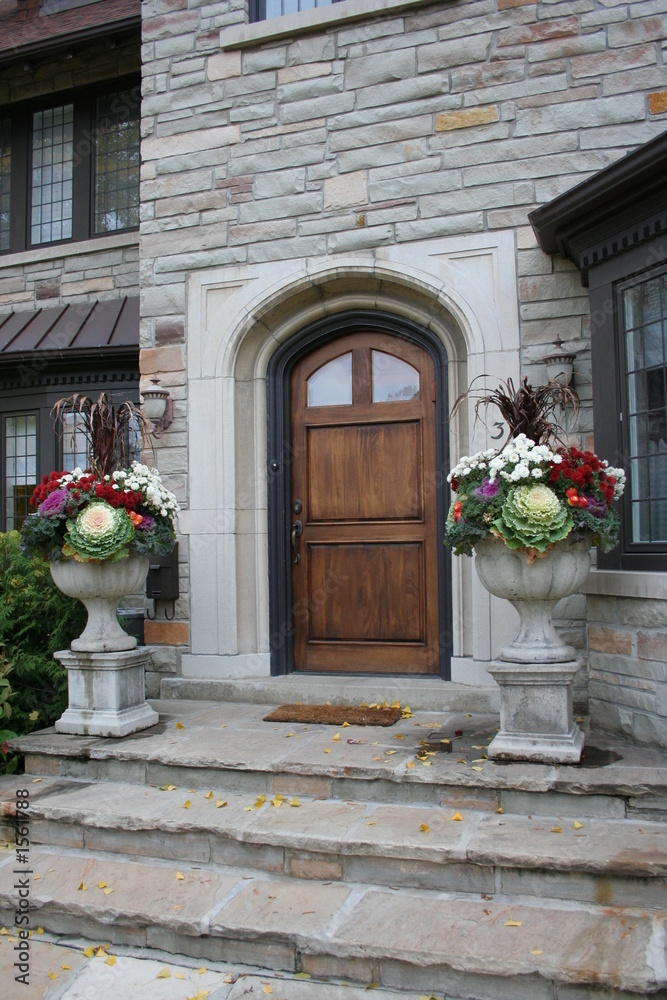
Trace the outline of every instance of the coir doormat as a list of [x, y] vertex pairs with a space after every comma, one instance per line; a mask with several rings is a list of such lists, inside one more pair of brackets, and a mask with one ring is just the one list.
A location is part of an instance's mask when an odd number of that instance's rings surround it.
[[367, 708], [351, 706], [286, 704], [275, 709], [264, 717], [264, 721], [276, 722], [307, 723], [342, 726], [345, 721], [350, 725], [375, 726], [392, 726], [402, 715], [401, 708]]

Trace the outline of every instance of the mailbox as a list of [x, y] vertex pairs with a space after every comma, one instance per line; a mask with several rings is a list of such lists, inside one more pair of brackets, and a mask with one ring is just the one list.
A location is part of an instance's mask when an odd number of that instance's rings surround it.
[[179, 596], [178, 553], [178, 542], [171, 553], [165, 556], [150, 555], [149, 569], [146, 580], [146, 594], [147, 598], [154, 601], [169, 601], [174, 602]]

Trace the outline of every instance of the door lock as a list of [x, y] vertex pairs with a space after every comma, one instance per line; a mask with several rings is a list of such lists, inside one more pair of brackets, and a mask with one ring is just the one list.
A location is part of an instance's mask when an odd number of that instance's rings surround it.
[[291, 545], [293, 556], [293, 563], [296, 564], [300, 563], [301, 557], [297, 549], [297, 539], [303, 534], [303, 523], [299, 520], [297, 520], [291, 524]]

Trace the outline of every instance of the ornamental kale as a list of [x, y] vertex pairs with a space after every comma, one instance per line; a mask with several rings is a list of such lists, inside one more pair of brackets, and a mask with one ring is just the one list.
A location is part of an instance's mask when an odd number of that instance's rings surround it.
[[567, 536], [575, 540], [588, 539], [592, 545], [608, 550], [616, 544], [619, 526], [618, 517], [611, 504], [622, 496], [625, 484], [625, 472], [610, 466], [591, 452], [582, 452], [574, 448], [560, 448], [556, 451], [519, 433], [501, 451], [491, 450], [462, 458], [447, 478], [456, 497], [450, 507], [445, 530], [445, 543], [458, 555], [471, 555], [476, 542], [489, 535], [502, 539], [510, 548], [523, 550], [533, 558]]
[[134, 461], [129, 469], [121, 469], [100, 479], [92, 473], [76, 469], [70, 473], [53, 473], [44, 477], [33, 493], [30, 503], [36, 510], [27, 517], [21, 529], [21, 549], [26, 556], [40, 555], [53, 562], [65, 556], [83, 561], [96, 560], [116, 561], [133, 553], [167, 555], [175, 544], [175, 522], [180, 509], [174, 495], [164, 488], [158, 472]]

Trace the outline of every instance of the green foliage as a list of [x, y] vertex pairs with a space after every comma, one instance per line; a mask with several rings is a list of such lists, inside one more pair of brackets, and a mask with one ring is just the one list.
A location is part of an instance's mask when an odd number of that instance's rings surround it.
[[67, 521], [66, 540], [63, 550], [64, 556], [71, 556], [80, 561], [99, 560], [115, 561], [129, 556], [129, 547], [134, 535], [134, 526], [125, 508], [114, 508], [104, 502], [90, 503], [75, 519]]
[[26, 559], [19, 549], [19, 532], [10, 532], [0, 536], [0, 652], [12, 669], [12, 690], [11, 721], [14, 732], [21, 735], [53, 724], [67, 706], [67, 673], [53, 657], [54, 652], [68, 647], [72, 639], [81, 633], [86, 623], [86, 610], [80, 602], [67, 597], [56, 588], [51, 577], [49, 563], [40, 559]]
[[[12, 707], [10, 701], [12, 694], [10, 683], [8, 676], [12, 669], [10, 664], [0, 654], [0, 727], [4, 726], [12, 717]], [[17, 735], [12, 729], [0, 728], [0, 774], [12, 774], [17, 770], [18, 758], [9, 751], [7, 741]]]
[[531, 548], [543, 552], [552, 544], [567, 537], [573, 526], [573, 520], [568, 508], [561, 504], [555, 492], [545, 485], [517, 486], [508, 493], [498, 518], [492, 522], [492, 526], [499, 532], [508, 547], [512, 549]]

